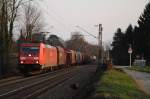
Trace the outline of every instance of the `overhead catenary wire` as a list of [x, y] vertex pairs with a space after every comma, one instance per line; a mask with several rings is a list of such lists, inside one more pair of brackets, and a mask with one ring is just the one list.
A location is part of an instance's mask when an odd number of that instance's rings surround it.
[[90, 33], [81, 27], [79, 26], [75, 26], [85, 32], [91, 36], [97, 39], [98, 39], [96, 36]]
[[[55, 20], [55, 22], [56, 22], [60, 25], [64, 27], [65, 29], [69, 30], [69, 32], [71, 31], [67, 28], [71, 25], [68, 25], [65, 23], [61, 21], [65, 19], [59, 15], [55, 13], [55, 11], [49, 8], [46, 2], [45, 4], [43, 1], [37, 1], [39, 0], [35, 1], [42, 6], [40, 7], [45, 11], [48, 16]], [[54, 14], [51, 13], [52, 11], [53, 13]], [[48, 11], [47, 9], [48, 7]], [[51, 11], [51, 12], [50, 13], [50, 11]]]

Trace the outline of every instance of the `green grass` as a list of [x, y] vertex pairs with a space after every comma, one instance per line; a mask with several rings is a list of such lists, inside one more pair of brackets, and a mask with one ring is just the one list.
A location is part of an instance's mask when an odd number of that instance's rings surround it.
[[126, 74], [124, 72], [113, 69], [114, 70], [106, 71], [104, 74], [101, 79], [96, 88], [96, 94], [95, 96], [100, 98], [113, 99], [111, 98], [116, 99], [150, 99], [150, 97], [146, 95], [141, 91], [137, 88], [137, 86], [133, 80], [132, 78], [131, 78]]
[[150, 73], [150, 66], [143, 66], [145, 67], [137, 66], [132, 66], [132, 67], [128, 69], [133, 70], [144, 72]]

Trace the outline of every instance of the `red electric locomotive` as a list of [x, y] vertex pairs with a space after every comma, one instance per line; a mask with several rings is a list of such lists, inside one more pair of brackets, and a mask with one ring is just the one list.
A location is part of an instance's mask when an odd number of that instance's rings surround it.
[[58, 55], [57, 48], [53, 46], [48, 45], [41, 43], [23, 43], [25, 44], [20, 44], [19, 55], [19, 68], [22, 73], [28, 73], [28, 72], [36, 70], [39, 70], [50, 69], [48, 68], [52, 69], [57, 66], [58, 62]]

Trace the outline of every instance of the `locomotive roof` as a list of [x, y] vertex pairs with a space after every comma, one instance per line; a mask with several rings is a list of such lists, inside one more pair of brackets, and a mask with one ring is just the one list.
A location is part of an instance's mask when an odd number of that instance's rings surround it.
[[20, 46], [39, 46], [41, 44], [39, 43], [24, 43], [20, 44]]
[[46, 48], [54, 48], [56, 47], [48, 44], [40, 43], [23, 43], [18, 46], [40, 46], [40, 44], [44, 44]]

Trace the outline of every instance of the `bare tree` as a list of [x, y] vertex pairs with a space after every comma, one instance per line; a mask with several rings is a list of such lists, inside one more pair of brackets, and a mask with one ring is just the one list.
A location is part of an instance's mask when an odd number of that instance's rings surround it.
[[71, 49], [81, 51], [83, 51], [81, 52], [85, 51], [85, 48], [84, 48], [86, 44], [85, 45], [85, 41], [83, 35], [80, 34], [80, 32], [73, 32], [71, 39], [66, 42], [68, 48]]
[[18, 13], [18, 11], [19, 7], [25, 2], [29, 0], [0, 0], [0, 46], [1, 44], [0, 49], [0, 60], [1, 58], [0, 65], [0, 69], [2, 74], [6, 73], [6, 68], [7, 70], [6, 66], [8, 66], [9, 60], [9, 55], [11, 51], [13, 40], [12, 40], [14, 25], [14, 21], [15, 23]]
[[32, 5], [29, 3], [28, 5], [24, 5], [23, 9], [23, 13], [21, 17], [21, 22], [22, 26], [21, 28], [24, 34], [25, 38], [29, 40], [29, 42], [32, 38], [32, 34], [35, 33], [40, 32], [40, 31], [44, 26], [44, 22], [43, 24], [41, 13], [42, 15], [41, 11], [37, 9], [34, 5]]
[[93, 55], [97, 56], [98, 48], [98, 47], [99, 46], [95, 45], [89, 43], [85, 40], [83, 35], [81, 34], [79, 33], [81, 32], [74, 32], [70, 40], [66, 41], [66, 44], [69, 49], [74, 49], [72, 50], [80, 51], [86, 53], [90, 54], [88, 55]]

